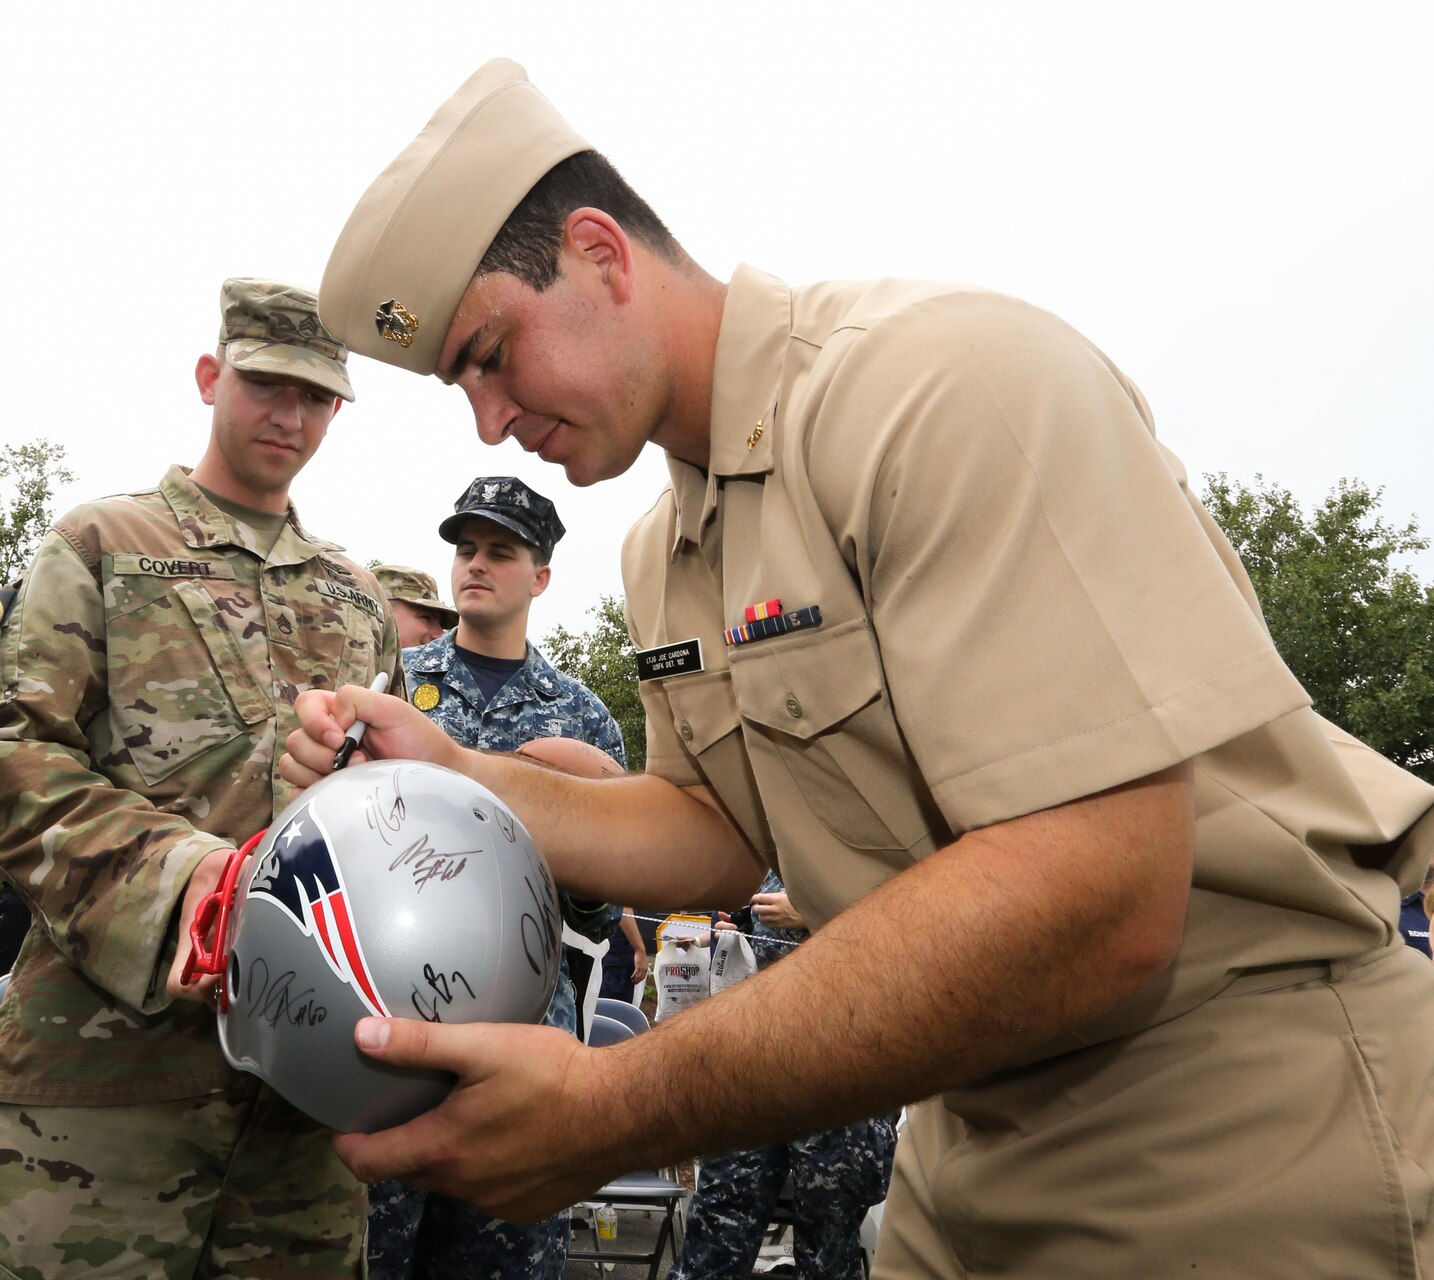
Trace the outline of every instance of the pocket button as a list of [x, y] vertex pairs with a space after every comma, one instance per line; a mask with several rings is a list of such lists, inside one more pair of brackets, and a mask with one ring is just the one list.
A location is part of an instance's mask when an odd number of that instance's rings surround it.
[[793, 695], [788, 695], [785, 706], [788, 712], [793, 718], [801, 718], [803, 714], [803, 709], [798, 699]]

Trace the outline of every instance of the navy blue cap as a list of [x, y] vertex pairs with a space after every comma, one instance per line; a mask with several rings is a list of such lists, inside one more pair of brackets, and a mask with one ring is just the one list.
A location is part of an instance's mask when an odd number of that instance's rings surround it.
[[439, 536], [456, 545], [464, 523], [469, 519], [478, 517], [490, 520], [509, 529], [540, 552], [544, 561], [550, 559], [555, 545], [564, 535], [565, 529], [552, 502], [515, 476], [476, 477], [455, 503], [453, 515], [444, 519], [439, 527]]

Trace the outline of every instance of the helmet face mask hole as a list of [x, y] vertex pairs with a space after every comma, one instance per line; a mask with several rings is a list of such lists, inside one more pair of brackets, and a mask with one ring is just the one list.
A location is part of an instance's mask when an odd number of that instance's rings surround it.
[[231, 953], [229, 965], [229, 983], [231, 992], [237, 994], [239, 986], [240, 965], [237, 953]]
[[487, 813], [476, 807], [472, 811], [474, 818], [482, 822], [490, 821]]

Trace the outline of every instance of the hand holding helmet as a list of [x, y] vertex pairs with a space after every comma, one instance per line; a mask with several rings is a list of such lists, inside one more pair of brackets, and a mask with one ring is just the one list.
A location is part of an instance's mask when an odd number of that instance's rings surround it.
[[221, 1046], [233, 1065], [258, 1075], [294, 1105], [333, 1129], [370, 1131], [400, 1123], [442, 1101], [454, 1079], [436, 1070], [403, 1070], [368, 1059], [354, 1044], [354, 1023], [371, 1014], [430, 1022], [537, 1022], [547, 1007], [557, 978], [560, 926], [555, 887], [545, 862], [523, 827], [489, 791], [463, 774], [412, 760], [360, 764], [323, 779], [296, 799], [272, 824], [239, 875], [227, 937], [216, 941], [223, 986], [218, 1022]]

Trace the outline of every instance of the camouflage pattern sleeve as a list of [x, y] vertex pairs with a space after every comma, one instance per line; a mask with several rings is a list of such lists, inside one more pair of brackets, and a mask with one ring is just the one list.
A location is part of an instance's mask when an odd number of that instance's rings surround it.
[[594, 695], [593, 700], [600, 714], [591, 742], [609, 755], [623, 768], [627, 768], [625, 746], [620, 728], [614, 718], [601, 701]]
[[407, 701], [408, 695], [405, 669], [402, 657], [402, 649], [398, 634], [396, 622], [390, 610], [386, 610], [382, 648], [378, 663], [379, 669], [388, 673], [389, 679], [388, 692]]
[[87, 980], [144, 1013], [167, 1006], [162, 981], [171, 919], [191, 873], [206, 854], [231, 843], [198, 831], [177, 814], [161, 812], [137, 793], [113, 785], [92, 755], [86, 727], [104, 713], [108, 698], [108, 664], [143, 659], [143, 653], [108, 652], [105, 608], [97, 571], [63, 535], [52, 531], [42, 544], [0, 643], [0, 864], [58, 950]]

